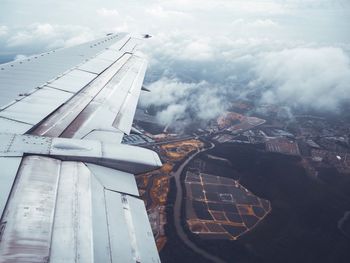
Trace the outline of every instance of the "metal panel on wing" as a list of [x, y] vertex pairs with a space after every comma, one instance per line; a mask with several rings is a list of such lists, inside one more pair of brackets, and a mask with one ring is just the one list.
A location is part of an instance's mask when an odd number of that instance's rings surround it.
[[93, 250], [92, 227], [91, 193], [91, 174], [84, 164], [77, 162], [62, 162], [60, 174], [60, 179], [57, 197], [57, 202], [53, 227], [53, 232], [50, 257], [50, 262], [93, 262]]
[[0, 116], [8, 118], [14, 120], [30, 124], [35, 125], [48, 115], [55, 110], [62, 104], [72, 96], [72, 94], [67, 92], [56, 90], [48, 87], [46, 88], [40, 89], [25, 97], [21, 100], [17, 102], [0, 112]]
[[160, 261], [154, 240], [152, 231], [149, 225], [148, 217], [142, 200], [137, 199], [137, 198], [114, 192], [106, 191], [106, 196], [107, 214], [108, 218], [112, 257], [112, 261], [127, 262], [149, 262], [156, 263]]
[[123, 41], [120, 41], [116, 43], [115, 43], [109, 47], [109, 49], [118, 50], [119, 50], [124, 46], [125, 46], [127, 42], [131, 39], [130, 35], [127, 35], [123, 37], [122, 40]]
[[96, 140], [101, 141], [107, 143], [119, 143], [122, 141], [124, 134], [123, 132], [114, 130], [113, 131], [99, 130], [94, 130], [92, 131], [83, 137], [84, 139], [91, 140]]
[[15, 135], [10, 141], [9, 146], [7, 150], [9, 152], [16, 152], [29, 153], [33, 152], [37, 154], [48, 154], [50, 150], [51, 146], [52, 138], [46, 137], [37, 136], [25, 135]]
[[124, 214], [124, 208], [122, 202], [122, 194], [110, 191], [105, 191], [106, 201], [107, 216], [109, 233], [111, 252], [113, 262], [121, 262], [126, 263], [131, 262], [141, 262], [135, 253], [137, 251], [135, 248], [135, 241], [131, 239], [127, 225], [127, 220]]
[[97, 245], [94, 246], [94, 258], [95, 262], [112, 262], [111, 257], [111, 251], [109, 237], [109, 233], [106, 208], [106, 204], [104, 188], [98, 180], [93, 176], [91, 178], [92, 204], [92, 219], [93, 243]]
[[12, 120], [6, 118], [0, 117], [0, 133], [11, 133], [15, 132], [21, 134], [25, 133], [26, 132], [32, 128], [32, 125]]
[[[71, 137], [83, 138], [93, 130], [98, 130], [122, 132], [129, 133], [130, 130], [134, 112], [137, 104], [139, 93], [141, 89], [143, 79], [145, 72], [145, 62], [143, 59], [135, 57], [131, 57], [125, 64], [121, 70], [114, 76], [101, 93], [96, 96], [90, 105], [82, 112], [88, 114], [88, 119], [85, 115], [83, 120], [78, 118], [80, 126], [73, 134], [70, 132], [70, 128], [67, 129], [67, 137]], [[113, 125], [113, 123], [119, 115], [120, 120], [124, 114], [122, 125], [119, 126], [124, 129], [120, 129], [117, 125]], [[126, 101], [129, 95], [133, 97]], [[126, 113], [130, 111], [130, 115]]]
[[123, 132], [129, 134], [131, 129], [133, 120], [137, 106], [144, 77], [146, 70], [146, 61], [140, 58], [138, 59], [139, 67], [138, 74], [134, 81], [130, 90], [113, 123], [113, 127], [117, 128]]
[[132, 197], [126, 196], [132, 216], [132, 218], [135, 234], [137, 247], [139, 252], [138, 252], [142, 262], [160, 262], [154, 239], [152, 230], [149, 224], [144, 223], [149, 221], [144, 202], [142, 200]]
[[98, 55], [97, 54], [96, 58], [101, 59], [107, 60], [109, 61], [113, 61], [113, 62], [119, 59], [124, 53], [124, 52], [117, 51], [108, 49], [105, 51], [104, 51]]
[[82, 70], [93, 73], [98, 74], [102, 73], [102, 72], [110, 66], [113, 62], [109, 60], [99, 59], [100, 58], [95, 58], [93, 59], [88, 61], [80, 66], [79, 67], [80, 70]]
[[48, 86], [56, 88], [62, 90], [70, 92], [75, 93], [82, 89], [83, 88], [95, 78], [96, 78], [96, 74], [90, 73], [75, 69], [69, 72], [63, 76], [49, 83]]
[[0, 244], [0, 262], [42, 262], [49, 259], [53, 219], [54, 215], [60, 166], [60, 161], [44, 157], [31, 156], [24, 159], [18, 174], [20, 178], [11, 194], [11, 198], [7, 206], [2, 219], [2, 238]]
[[105, 188], [110, 190], [138, 196], [139, 194], [134, 175], [129, 173], [124, 172], [96, 165], [87, 163], [86, 165], [96, 178]]
[[7, 201], [15, 179], [17, 174], [18, 169], [20, 165], [22, 158], [20, 157], [0, 157], [0, 165], [1, 169], [0, 178], [0, 219], [1, 217]]
[[135, 49], [137, 45], [141, 43], [140, 39], [135, 38], [131, 38], [121, 49], [121, 51], [126, 52], [130, 52], [130, 53], [134, 52]]

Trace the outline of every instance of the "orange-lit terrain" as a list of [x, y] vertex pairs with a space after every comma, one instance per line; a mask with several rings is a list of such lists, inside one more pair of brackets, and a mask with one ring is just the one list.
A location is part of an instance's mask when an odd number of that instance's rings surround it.
[[202, 148], [204, 145], [201, 141], [194, 139], [190, 139], [192, 140], [188, 140], [177, 142], [167, 144], [163, 144], [160, 148], [160, 154], [164, 160], [165, 159], [167, 162], [174, 163], [180, 161], [192, 152]]
[[165, 211], [169, 189], [169, 176], [175, 164], [181, 161], [193, 152], [198, 150], [204, 147], [204, 143], [199, 140], [191, 139], [169, 143], [165, 143], [159, 146], [152, 148], [160, 155], [164, 165], [158, 170], [136, 176], [136, 178], [141, 197], [145, 202], [149, 216], [153, 232], [156, 238], [158, 250], [161, 250], [164, 246], [167, 240], [164, 231], [164, 226], [166, 223], [166, 211]]
[[235, 123], [238, 123], [243, 121], [245, 117], [241, 114], [233, 112], [226, 112], [226, 113], [222, 115], [217, 118], [217, 122], [220, 129], [228, 128], [231, 125]]
[[246, 116], [235, 112], [227, 112], [216, 119], [219, 128], [221, 129], [225, 129], [228, 131], [236, 134], [236, 133], [251, 129], [255, 127], [264, 123], [265, 123], [265, 120], [255, 117]]
[[269, 139], [266, 143], [266, 150], [270, 152], [282, 153], [285, 154], [294, 155], [298, 155], [300, 154], [298, 146], [296, 142], [296, 141], [288, 139], [289, 138], [272, 138], [274, 139]]

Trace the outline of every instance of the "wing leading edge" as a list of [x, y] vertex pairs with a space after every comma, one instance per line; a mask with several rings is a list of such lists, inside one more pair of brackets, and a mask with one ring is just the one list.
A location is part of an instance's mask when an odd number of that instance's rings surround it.
[[139, 197], [137, 186], [133, 174], [142, 173], [160, 167], [161, 163], [157, 154], [149, 150], [120, 144], [123, 135], [130, 132], [146, 68], [146, 60], [135, 51], [140, 39], [126, 34], [113, 34], [99, 40], [71, 48], [58, 50], [32, 57], [24, 61], [18, 61], [0, 65], [0, 91], [2, 96], [0, 102], [3, 106], [0, 110], [0, 164], [2, 168], [0, 175], [0, 262], [160, 262], [152, 232], [143, 201]]

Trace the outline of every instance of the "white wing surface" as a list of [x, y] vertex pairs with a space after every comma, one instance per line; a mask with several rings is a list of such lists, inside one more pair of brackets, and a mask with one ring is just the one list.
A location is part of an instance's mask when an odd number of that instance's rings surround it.
[[23, 60], [0, 65], [0, 212], [1, 216], [0, 231], [0, 262], [160, 262], [152, 232], [143, 201], [140, 199], [134, 175], [159, 168], [161, 163], [157, 154], [151, 150], [121, 144], [122, 136], [130, 132], [146, 69], [146, 60], [136, 52], [136, 47], [142, 39], [125, 34], [113, 34], [95, 41], [30, 57]]

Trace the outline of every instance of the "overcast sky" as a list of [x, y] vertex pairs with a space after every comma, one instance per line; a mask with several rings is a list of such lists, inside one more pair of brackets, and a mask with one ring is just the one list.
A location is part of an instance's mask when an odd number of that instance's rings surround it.
[[80, 0], [76, 1], [60, 0], [0, 0], [0, 62], [21, 55], [26, 55], [76, 44], [99, 37], [108, 32], [123, 31], [138, 33], [148, 33], [154, 36], [144, 48], [144, 53], [149, 56], [150, 66], [147, 76], [147, 83], [155, 92], [142, 97], [142, 103], [164, 106], [165, 110], [158, 115], [165, 122], [187, 115], [189, 106], [198, 113], [198, 117], [205, 119], [213, 117], [226, 106], [228, 97], [242, 95], [248, 90], [265, 88], [260, 98], [261, 102], [278, 102], [336, 111], [342, 101], [350, 99], [350, 70], [349, 61], [350, 39], [350, 1], [346, 0], [179, 0], [143, 0], [115, 1]]

